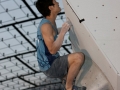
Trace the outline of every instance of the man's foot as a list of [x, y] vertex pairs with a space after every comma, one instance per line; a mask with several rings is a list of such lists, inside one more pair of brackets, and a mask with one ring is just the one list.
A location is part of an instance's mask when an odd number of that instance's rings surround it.
[[[66, 88], [66, 80], [65, 79], [61, 79], [62, 83], [63, 87], [64, 85], [64, 90], [66, 90], [65, 86]], [[75, 80], [74, 78], [73, 85], [75, 84]]]
[[86, 87], [85, 86], [79, 87], [74, 85], [72, 89], [73, 90], [86, 90]]
[[[84, 86], [80, 87], [73, 85], [73, 86], [72, 90], [86, 90], [86, 87]], [[67, 90], [65, 87], [64, 90]]]
[[[64, 79], [62, 79], [62, 84], [65, 85], [66, 85], [66, 80]], [[75, 80], [74, 78], [73, 85], [75, 84]]]

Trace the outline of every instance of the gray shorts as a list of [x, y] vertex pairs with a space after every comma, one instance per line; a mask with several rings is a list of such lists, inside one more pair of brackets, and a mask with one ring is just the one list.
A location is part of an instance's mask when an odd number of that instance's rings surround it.
[[54, 61], [51, 66], [48, 70], [43, 72], [47, 77], [54, 78], [61, 78], [61, 79], [67, 75], [68, 71], [68, 55], [63, 55], [65, 56], [61, 56], [54, 60]]

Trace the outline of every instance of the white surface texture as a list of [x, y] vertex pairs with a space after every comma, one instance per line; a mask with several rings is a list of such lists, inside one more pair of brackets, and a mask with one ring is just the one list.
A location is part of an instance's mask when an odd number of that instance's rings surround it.
[[117, 71], [119, 74], [120, 72], [120, 56], [119, 58], [120, 52], [120, 47], [119, 49], [120, 43], [120, 17], [119, 19], [120, 13], [120, 2], [116, 0], [112, 1], [114, 0], [90, 0], [92, 1], [84, 0], [78, 0], [74, 1], [72, 0], [68, 0], [69, 3], [80, 19], [84, 18], [85, 20], [84, 24], [88, 31], [95, 39], [97, 43], [108, 58], [110, 60]]

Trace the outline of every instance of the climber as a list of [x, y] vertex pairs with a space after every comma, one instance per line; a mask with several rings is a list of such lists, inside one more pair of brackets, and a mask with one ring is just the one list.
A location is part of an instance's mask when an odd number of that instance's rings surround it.
[[38, 27], [37, 36], [38, 40], [37, 41], [37, 58], [40, 69], [46, 76], [56, 78], [66, 79], [66, 87], [65, 85], [66, 90], [78, 90], [74, 88], [73, 83], [73, 82], [75, 78], [80, 70], [80, 69], [84, 62], [84, 54], [80, 52], [77, 52], [70, 54], [62, 56], [60, 56], [58, 52], [61, 46], [64, 39], [64, 37], [67, 31], [69, 30], [70, 26], [66, 21], [62, 26], [62, 27], [58, 34], [58, 31], [56, 26], [56, 22], [55, 22], [57, 15], [61, 10], [60, 6], [59, 8], [59, 3], [55, 0], [37, 0], [36, 5], [37, 10], [42, 14], [44, 18], [40, 21], [40, 23]]

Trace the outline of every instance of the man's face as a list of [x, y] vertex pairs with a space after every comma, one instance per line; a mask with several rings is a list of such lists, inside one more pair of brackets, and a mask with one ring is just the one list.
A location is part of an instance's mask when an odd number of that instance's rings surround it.
[[60, 9], [59, 4], [56, 0], [53, 0], [54, 7], [53, 5], [54, 9], [54, 11], [58, 13], [61, 11], [61, 7]]

